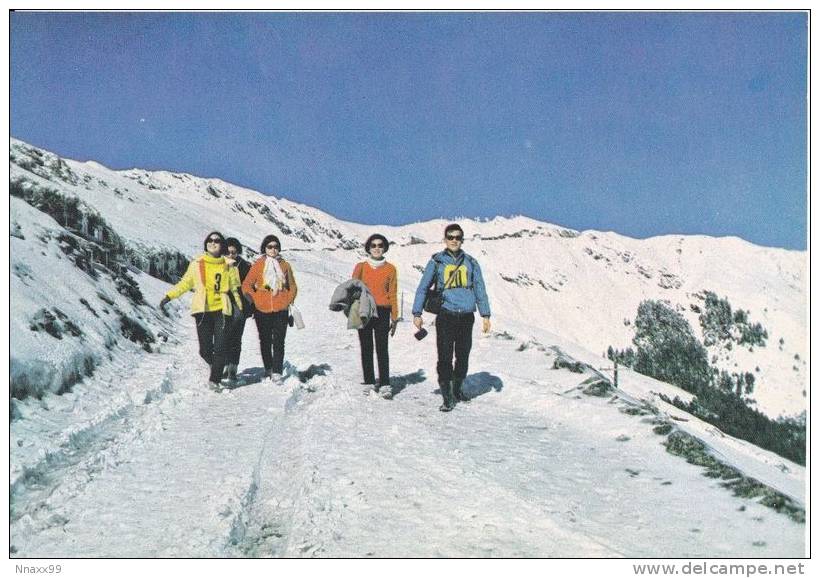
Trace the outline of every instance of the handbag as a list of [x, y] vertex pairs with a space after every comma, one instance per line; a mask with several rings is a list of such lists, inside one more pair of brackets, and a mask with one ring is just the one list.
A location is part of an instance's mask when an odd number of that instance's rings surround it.
[[423, 305], [423, 310], [433, 314], [439, 314], [443, 301], [443, 295], [437, 288], [437, 273], [438, 261], [434, 259], [434, 273], [431, 285], [427, 288]]
[[293, 305], [290, 305], [290, 316], [293, 320], [293, 323], [297, 329], [304, 329], [305, 326], [300, 310]]
[[434, 314], [439, 314], [443, 303], [443, 295], [435, 286], [427, 289], [427, 290], [423, 307], [424, 311]]

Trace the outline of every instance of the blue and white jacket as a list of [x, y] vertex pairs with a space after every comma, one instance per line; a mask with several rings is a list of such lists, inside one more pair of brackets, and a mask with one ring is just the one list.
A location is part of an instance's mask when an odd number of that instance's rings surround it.
[[412, 312], [414, 316], [421, 316], [428, 287], [432, 285], [434, 274], [436, 278], [436, 285], [439, 290], [443, 290], [443, 300], [442, 309], [452, 312], [461, 313], [472, 313], [477, 307], [481, 317], [490, 318], [490, 308], [484, 282], [479, 264], [475, 259], [462, 251], [454, 255], [446, 250], [432, 256], [425, 269], [415, 295]]

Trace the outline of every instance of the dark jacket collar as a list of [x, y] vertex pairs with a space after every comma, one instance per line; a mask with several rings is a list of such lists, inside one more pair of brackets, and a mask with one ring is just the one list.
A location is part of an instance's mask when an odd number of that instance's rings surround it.
[[449, 250], [445, 249], [436, 255], [440, 258], [445, 258], [450, 259], [454, 262], [458, 262], [464, 259], [466, 259], [467, 255], [463, 250], [459, 250], [457, 253], [453, 254]]

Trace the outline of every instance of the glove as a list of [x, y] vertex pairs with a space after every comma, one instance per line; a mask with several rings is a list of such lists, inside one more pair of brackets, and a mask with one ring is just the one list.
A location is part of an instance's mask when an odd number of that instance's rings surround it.
[[159, 308], [164, 312], [162, 313], [166, 313], [166, 309], [165, 308], [170, 301], [170, 300], [166, 295], [161, 301], [159, 305]]
[[394, 320], [391, 322], [390, 331], [390, 336], [393, 337], [397, 329], [398, 324], [398, 320]]

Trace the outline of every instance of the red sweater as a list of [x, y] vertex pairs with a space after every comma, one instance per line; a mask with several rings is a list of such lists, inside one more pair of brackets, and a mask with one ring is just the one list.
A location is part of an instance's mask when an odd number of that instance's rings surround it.
[[382, 266], [374, 268], [368, 262], [359, 262], [354, 268], [352, 278], [361, 280], [368, 288], [373, 296], [377, 306], [382, 307], [391, 307], [391, 318], [395, 321], [398, 317], [397, 286], [397, 272], [395, 266], [386, 261]]

